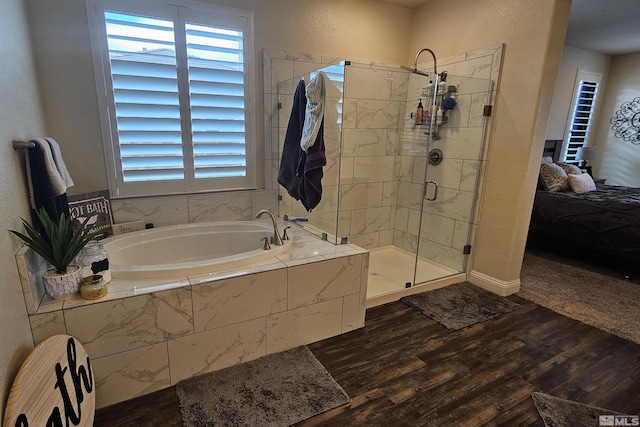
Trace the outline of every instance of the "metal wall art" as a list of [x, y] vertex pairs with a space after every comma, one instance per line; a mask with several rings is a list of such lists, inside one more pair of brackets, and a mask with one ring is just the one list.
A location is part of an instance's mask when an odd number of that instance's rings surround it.
[[625, 141], [630, 142], [636, 145], [640, 145], [640, 97], [636, 97], [633, 101], [629, 101], [622, 104], [610, 121], [615, 136]]

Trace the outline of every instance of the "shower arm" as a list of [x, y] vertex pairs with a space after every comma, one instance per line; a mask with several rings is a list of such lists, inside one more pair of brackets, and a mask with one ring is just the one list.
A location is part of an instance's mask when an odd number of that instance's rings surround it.
[[424, 52], [427, 51], [432, 55], [434, 64], [434, 73], [438, 75], [437, 68], [437, 62], [435, 54], [431, 49], [427, 48], [424, 48], [418, 52], [415, 57], [414, 64], [414, 70], [418, 71], [417, 70], [417, 65], [419, 56]]
[[423, 75], [428, 77], [430, 75], [417, 69], [417, 65], [418, 59], [421, 53], [428, 51], [432, 55], [434, 64], [434, 73], [440, 77], [441, 81], [446, 81], [447, 76], [447, 72], [443, 71], [442, 73], [438, 74], [437, 69], [437, 62], [435, 54], [431, 49], [425, 48], [418, 52], [415, 58], [413, 68], [400, 65], [400, 68], [407, 70], [413, 73]]

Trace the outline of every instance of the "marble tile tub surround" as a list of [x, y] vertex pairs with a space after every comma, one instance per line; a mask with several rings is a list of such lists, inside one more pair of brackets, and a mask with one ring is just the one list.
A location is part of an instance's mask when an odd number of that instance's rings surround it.
[[324, 241], [298, 227], [290, 229], [294, 242], [291, 250], [242, 269], [174, 280], [112, 280], [108, 296], [98, 301], [85, 301], [79, 297], [61, 302], [46, 298], [36, 311], [29, 315], [35, 345], [52, 335], [63, 333], [74, 335], [82, 342], [92, 360], [97, 388], [97, 406], [102, 407], [170, 386], [187, 377], [212, 371], [350, 331], [364, 326], [368, 263], [368, 251], [351, 244], [337, 245]]

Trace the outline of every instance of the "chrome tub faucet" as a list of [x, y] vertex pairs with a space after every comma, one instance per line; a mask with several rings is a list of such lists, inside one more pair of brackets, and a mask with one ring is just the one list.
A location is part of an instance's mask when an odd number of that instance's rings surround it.
[[270, 211], [266, 209], [262, 209], [256, 214], [255, 218], [261, 218], [263, 214], [268, 214], [271, 218], [273, 225], [273, 230], [272, 243], [276, 245], [281, 246], [283, 245], [283, 242], [280, 236], [277, 225], [277, 221], [275, 217]]

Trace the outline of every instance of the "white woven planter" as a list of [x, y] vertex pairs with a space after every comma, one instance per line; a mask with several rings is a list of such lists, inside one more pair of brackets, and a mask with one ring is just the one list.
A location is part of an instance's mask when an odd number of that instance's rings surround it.
[[56, 299], [65, 299], [78, 293], [80, 288], [81, 280], [81, 268], [77, 265], [68, 265], [65, 275], [56, 273], [54, 269], [47, 270], [42, 277], [46, 293], [50, 296]]

